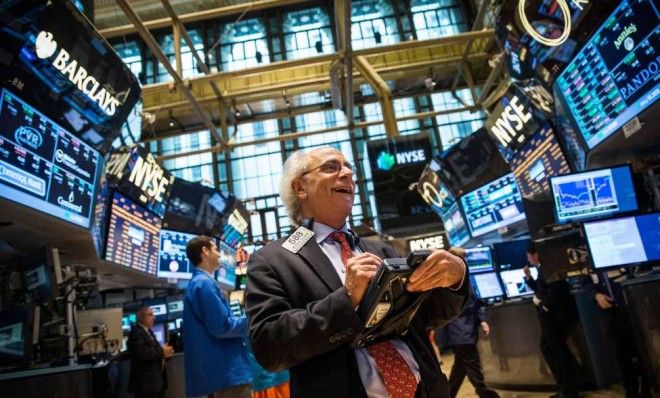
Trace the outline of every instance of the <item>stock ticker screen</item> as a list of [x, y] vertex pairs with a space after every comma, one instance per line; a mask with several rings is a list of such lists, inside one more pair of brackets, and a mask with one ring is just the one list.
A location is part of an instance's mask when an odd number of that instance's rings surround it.
[[454, 202], [448, 207], [447, 211], [440, 214], [441, 219], [448, 236], [451, 246], [460, 246], [466, 243], [470, 238], [469, 231], [459, 207], [458, 202]]
[[474, 237], [493, 231], [521, 220], [525, 219], [525, 214], [523, 209], [522, 198], [512, 172], [510, 173], [460, 197], [461, 202], [471, 234]]
[[621, 3], [564, 70], [556, 81], [555, 91], [561, 93], [566, 104], [589, 149], [593, 148], [615, 132], [636, 115], [654, 103], [660, 95], [660, 82], [658, 78], [660, 69], [660, 31], [659, 27], [660, 15], [657, 4], [649, 0], [628, 0]]
[[112, 202], [105, 254], [105, 260], [110, 261], [144, 272], [155, 275], [157, 273], [159, 249], [159, 233], [161, 226], [160, 218], [119, 193], [115, 193]]
[[77, 138], [27, 103], [4, 88], [0, 100], [0, 196], [85, 228], [90, 226], [91, 214], [95, 191], [96, 178], [101, 160], [97, 151]]
[[547, 122], [521, 147], [515, 152], [509, 162], [522, 197], [529, 199], [537, 198], [549, 192], [549, 178], [552, 176], [570, 173], [570, 168], [551, 126]]

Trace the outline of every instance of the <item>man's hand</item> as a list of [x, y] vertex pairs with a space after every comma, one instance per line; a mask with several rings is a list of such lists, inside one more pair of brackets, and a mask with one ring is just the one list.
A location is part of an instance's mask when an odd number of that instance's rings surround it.
[[488, 336], [490, 332], [490, 328], [487, 322], [483, 321], [482, 323], [481, 321], [481, 327], [483, 331], [485, 336]]
[[596, 293], [594, 297], [598, 305], [601, 309], [608, 309], [613, 307], [613, 299], [608, 296], [602, 293]]
[[366, 252], [357, 255], [348, 259], [346, 267], [346, 276], [344, 284], [350, 298], [354, 307], [358, 305], [361, 301], [371, 280], [375, 275], [378, 268], [382, 263], [382, 260], [377, 256], [371, 253]]
[[413, 292], [422, 292], [441, 287], [453, 287], [462, 281], [466, 272], [464, 262], [458, 257], [445, 250], [436, 250], [423, 262], [417, 267], [410, 277], [407, 286], [407, 290]]
[[165, 344], [163, 347], [163, 357], [166, 359], [172, 357], [174, 353], [174, 350], [172, 346], [168, 344]]
[[532, 278], [531, 272], [529, 266], [527, 265], [525, 265], [523, 269], [525, 277], [526, 278]]

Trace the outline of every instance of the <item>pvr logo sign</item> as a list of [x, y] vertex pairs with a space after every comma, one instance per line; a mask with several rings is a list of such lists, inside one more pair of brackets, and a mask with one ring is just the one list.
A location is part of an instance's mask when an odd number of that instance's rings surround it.
[[439, 236], [434, 236], [423, 238], [411, 240], [409, 242], [410, 250], [439, 249], [446, 249], [446, 244], [445, 239], [443, 235], [437, 235]]

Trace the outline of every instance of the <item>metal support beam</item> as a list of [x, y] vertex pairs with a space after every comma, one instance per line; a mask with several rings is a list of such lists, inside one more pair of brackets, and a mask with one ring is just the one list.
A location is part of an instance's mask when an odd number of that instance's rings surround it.
[[[256, 11], [286, 6], [294, 4], [303, 3], [305, 0], [261, 0], [212, 9], [184, 14], [178, 18], [185, 24], [197, 21], [221, 18], [226, 16], [242, 14], [248, 11]], [[116, 37], [137, 32], [138, 30], [135, 25], [128, 24], [100, 30], [99, 33], [106, 38]], [[154, 20], [146, 21], [143, 25], [145, 29], [152, 30], [169, 26], [173, 23], [171, 18], [162, 18]]]
[[214, 124], [182, 80], [173, 68], [166, 56], [165, 56], [151, 33], [145, 28], [140, 19], [128, 3], [127, 0], [115, 0], [127, 17], [134, 25], [139, 34], [155, 56], [163, 65], [174, 79], [178, 87], [202, 120], [205, 126], [211, 133], [216, 140], [220, 144], [222, 149], [228, 149], [227, 143], [219, 134]]
[[[205, 75], [210, 75], [211, 72], [204, 60], [198, 53], [186, 29], [168, 0], [160, 0], [168, 14], [172, 19], [174, 27], [179, 29], [179, 33], [183, 38], [195, 59]], [[221, 110], [229, 110], [230, 108], [223, 97], [221, 91], [214, 80], [209, 80], [209, 83], [214, 93], [220, 102], [222, 102]], [[228, 115], [233, 125], [236, 124], [235, 115], [229, 111], [227, 115], [225, 112], [220, 112], [221, 119], [225, 119]], [[178, 70], [181, 71], [180, 46], [178, 47], [179, 51], [177, 58], [177, 62]], [[222, 120], [221, 125], [224, 123], [223, 133], [226, 129], [226, 120]], [[180, 39], [178, 39], [176, 43], [180, 43]], [[225, 134], [222, 136], [226, 138]]]
[[[458, 72], [455, 77], [451, 86], [451, 90], [454, 94], [459, 82], [460, 76], [463, 75], [467, 83], [468, 76], [463, 73], [467, 60], [469, 54], [472, 50], [473, 40], [469, 40], [467, 43], [463, 53], [463, 57], [459, 66]], [[490, 5], [492, 0], [481, 0], [481, 4], [471, 30], [472, 32], [477, 31], [483, 29], [483, 23], [486, 12], [487, 6]], [[473, 98], [476, 98], [476, 96], [473, 92]], [[457, 97], [456, 95], [453, 96]]]
[[372, 66], [368, 62], [364, 56], [356, 56], [356, 65], [363, 77], [367, 80], [377, 93], [380, 99], [381, 108], [383, 116], [383, 121], [387, 136], [391, 138], [397, 137], [399, 133], [394, 110], [391, 91], [384, 80], [380, 77]]
[[343, 107], [349, 126], [353, 125], [353, 83], [352, 68], [353, 70], [352, 60], [351, 23], [351, 0], [335, 0], [335, 12], [337, 31], [337, 40], [339, 44], [339, 51], [344, 68], [344, 80]]
[[175, 53], [175, 57], [176, 71], [179, 77], [183, 79], [183, 71], [181, 51], [181, 30], [178, 24], [174, 23], [172, 26], [174, 47]]

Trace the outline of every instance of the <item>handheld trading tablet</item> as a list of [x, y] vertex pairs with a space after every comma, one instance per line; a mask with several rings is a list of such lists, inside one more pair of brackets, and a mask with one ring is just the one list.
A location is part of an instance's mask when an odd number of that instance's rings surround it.
[[403, 335], [407, 330], [412, 319], [428, 293], [409, 293], [405, 288], [409, 277], [417, 266], [423, 262], [432, 252], [432, 250], [415, 250], [410, 253], [407, 258], [391, 258], [383, 260], [383, 264], [368, 287], [364, 297], [357, 309], [357, 313], [362, 325], [362, 329], [353, 342], [352, 347], [362, 347], [379, 340], [397, 335]]

